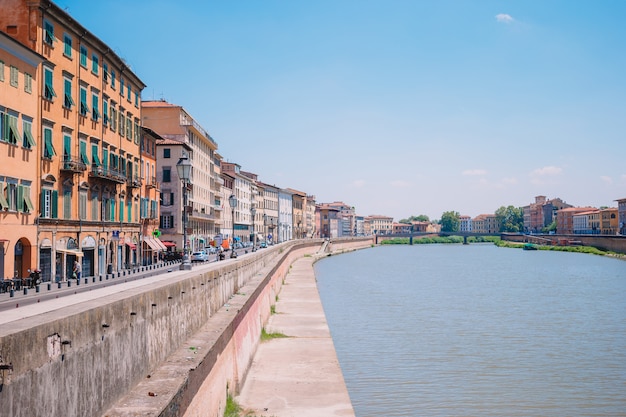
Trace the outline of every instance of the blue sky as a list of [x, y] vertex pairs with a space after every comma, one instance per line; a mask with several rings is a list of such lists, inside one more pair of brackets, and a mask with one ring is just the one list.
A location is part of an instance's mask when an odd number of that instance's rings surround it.
[[109, 0], [105, 2], [57, 0], [58, 4], [124, 58], [147, 85], [142, 99], [163, 99], [183, 106], [216, 140], [223, 158], [259, 175], [261, 181], [314, 194], [319, 202], [343, 201], [356, 207], [358, 215], [383, 214], [399, 219], [423, 213], [436, 220], [447, 210], [472, 216], [493, 212], [502, 205], [524, 206], [534, 201], [535, 196], [559, 197], [576, 206], [616, 206], [615, 199], [626, 197], [626, 0], [585, 1], [533, 0], [520, 1], [418, 0], [249, 0], [233, 1]]

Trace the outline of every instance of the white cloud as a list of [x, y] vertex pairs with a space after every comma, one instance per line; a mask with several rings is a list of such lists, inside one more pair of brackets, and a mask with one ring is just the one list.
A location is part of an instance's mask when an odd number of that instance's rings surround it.
[[366, 185], [366, 181], [364, 180], [354, 180], [352, 184], [354, 187], [361, 188], [365, 186]]
[[536, 169], [529, 174], [531, 178], [531, 183], [538, 185], [552, 184], [556, 184], [555, 178], [562, 174], [562, 168], [553, 166], [548, 166]]
[[604, 182], [608, 184], [612, 184], [613, 182], [612, 178], [608, 176], [600, 176], [600, 179]]
[[469, 170], [464, 170], [462, 173], [462, 175], [467, 176], [482, 176], [487, 174], [487, 171], [483, 169], [467, 169]]
[[405, 188], [411, 186], [411, 183], [403, 180], [396, 180], [390, 182], [390, 185], [395, 188]]
[[562, 168], [553, 166], [548, 166], [536, 169], [530, 173], [531, 176], [536, 177], [550, 176], [559, 175], [562, 173]]
[[506, 24], [513, 22], [514, 20], [509, 14], [499, 13], [501, 14], [497, 14], [495, 17], [497, 21], [503, 23], [508, 23]]

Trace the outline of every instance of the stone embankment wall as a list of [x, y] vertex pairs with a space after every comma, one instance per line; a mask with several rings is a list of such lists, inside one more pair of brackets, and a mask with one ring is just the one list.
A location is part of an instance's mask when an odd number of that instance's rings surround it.
[[[53, 417], [115, 415], [158, 415], [162, 416], [203, 415], [222, 415], [227, 389], [235, 391], [244, 379], [259, 341], [260, 330], [270, 315], [270, 309], [293, 260], [322, 247], [322, 240], [313, 240], [306, 243], [290, 243], [262, 250], [210, 270], [185, 273], [149, 288], [132, 289], [91, 302], [75, 305], [41, 315], [0, 326], [0, 358], [4, 364], [12, 364], [12, 370], [0, 370], [0, 416], [27, 417], [38, 415]], [[332, 242], [334, 249], [369, 246], [371, 242], [361, 240], [357, 242]], [[185, 344], [190, 342], [199, 347], [204, 341], [209, 344], [191, 354]], [[147, 382], [159, 388], [149, 392], [140, 389]], [[176, 364], [180, 366], [174, 378], [167, 366]]]
[[504, 240], [522, 242], [528, 242], [542, 244], [553, 244], [557, 245], [566, 242], [579, 242], [580, 245], [595, 247], [602, 250], [611, 251], [619, 253], [626, 254], [626, 236], [589, 235], [580, 235], [576, 234], [562, 235], [541, 235], [537, 237], [530, 235], [508, 234], [504, 233], [501, 238]]

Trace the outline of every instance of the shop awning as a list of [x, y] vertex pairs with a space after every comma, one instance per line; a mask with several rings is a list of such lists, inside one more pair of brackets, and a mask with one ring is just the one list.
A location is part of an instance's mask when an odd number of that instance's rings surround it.
[[176, 243], [168, 241], [162, 241], [162, 242], [165, 246], [169, 248], [170, 247], [176, 247]]
[[156, 243], [154, 239], [150, 237], [144, 236], [143, 239], [144, 243], [146, 243], [151, 249], [155, 251], [159, 251], [161, 250], [160, 246]]
[[136, 245], [132, 243], [126, 243], [126, 244], [131, 250], [135, 250], [136, 249]]
[[57, 248], [56, 251], [57, 252], [63, 253], [80, 257], [84, 256], [84, 254], [82, 251], [71, 249], [61, 249]]
[[163, 251], [167, 250], [167, 248], [161, 240], [157, 238], [153, 238], [153, 239], [158, 246], [159, 246], [160, 250], [164, 250]]

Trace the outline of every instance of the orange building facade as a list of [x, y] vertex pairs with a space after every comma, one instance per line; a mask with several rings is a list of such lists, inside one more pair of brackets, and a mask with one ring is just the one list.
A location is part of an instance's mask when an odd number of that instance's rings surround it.
[[36, 200], [38, 183], [39, 151], [35, 138], [40, 126], [39, 113], [38, 85], [40, 80], [38, 70], [44, 58], [0, 31], [0, 279], [28, 277], [29, 271], [37, 267], [37, 211]]
[[140, 173], [142, 163], [140, 151], [141, 131], [141, 92], [146, 86], [110, 48], [51, 1], [4, 0], [0, 20], [0, 30], [45, 58], [33, 76], [38, 108], [36, 127], [32, 132], [36, 145], [32, 163], [36, 165], [37, 197], [33, 204], [37, 209], [37, 256], [43, 279], [62, 280], [70, 276], [74, 259], [81, 261], [84, 277], [112, 273], [139, 263], [141, 255], [137, 248], [141, 235], [140, 207], [142, 179]]

